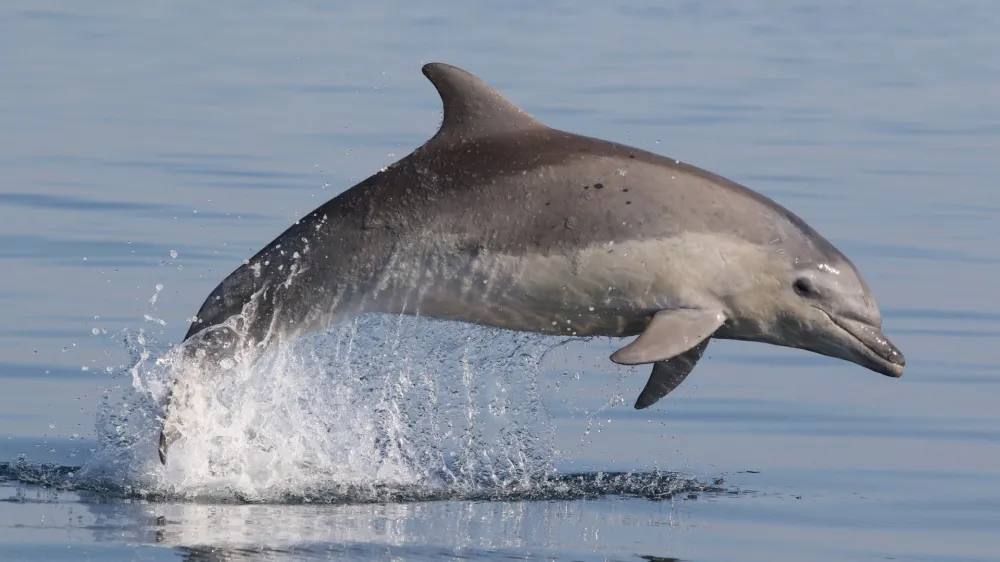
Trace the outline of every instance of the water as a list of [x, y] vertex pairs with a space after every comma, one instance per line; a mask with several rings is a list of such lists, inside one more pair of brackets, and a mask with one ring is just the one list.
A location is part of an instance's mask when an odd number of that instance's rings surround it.
[[[7, 560], [254, 560], [508, 558], [575, 560], [995, 560], [1000, 549], [1000, 303], [1000, 201], [995, 192], [1000, 170], [1000, 9], [990, 1], [778, 2], [460, 3], [353, 5], [176, 2], [157, 8], [112, 1], [84, 7], [54, 0], [0, 5], [0, 386], [0, 558]], [[367, 352], [345, 357], [341, 330], [303, 342], [269, 371], [243, 372], [212, 419], [236, 441], [204, 445], [177, 474], [163, 474], [153, 461], [150, 394], [169, 367], [155, 365], [220, 278], [301, 215], [420, 144], [439, 124], [439, 100], [418, 69], [427, 60], [448, 61], [478, 74], [549, 125], [658, 151], [739, 180], [789, 206], [844, 250], [864, 273], [881, 301], [886, 331], [908, 356], [907, 373], [898, 381], [800, 351], [717, 341], [688, 382], [648, 411], [630, 409], [647, 375], [606, 361], [615, 343], [599, 339], [552, 348], [555, 342], [439, 325], [360, 324]], [[252, 443], [273, 447], [269, 471], [254, 463]], [[244, 463], [210, 464], [233, 449], [245, 455]], [[145, 349], [150, 354], [133, 387], [132, 364]], [[528, 356], [528, 363], [503, 362], [502, 350]], [[357, 409], [332, 408], [350, 392]], [[420, 409], [432, 397], [441, 405], [433, 416]], [[334, 377], [356, 366], [366, 377]], [[128, 413], [127, 430], [109, 415]], [[380, 344], [403, 354], [379, 357]]]

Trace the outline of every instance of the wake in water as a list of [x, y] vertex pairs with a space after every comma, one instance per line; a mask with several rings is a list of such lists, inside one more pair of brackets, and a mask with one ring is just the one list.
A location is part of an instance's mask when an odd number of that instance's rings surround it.
[[[214, 372], [188, 372], [193, 362], [182, 360], [183, 346], [167, 349], [142, 332], [129, 332], [124, 339], [133, 364], [116, 376], [122, 383], [107, 391], [97, 417], [98, 450], [86, 465], [78, 469], [34, 465], [22, 459], [0, 467], [0, 477], [64, 488], [93, 490], [125, 497], [216, 501], [348, 503], [448, 499], [572, 499], [610, 494], [656, 498], [707, 490], [720, 491], [719, 482], [708, 485], [670, 473], [558, 474], [555, 470], [554, 428], [536, 387], [541, 361], [563, 339], [405, 316], [370, 315], [276, 348], [250, 366], [229, 361]], [[184, 417], [183, 438], [173, 445], [166, 468], [159, 461], [156, 450], [166, 394], [176, 377], [196, 378]]]

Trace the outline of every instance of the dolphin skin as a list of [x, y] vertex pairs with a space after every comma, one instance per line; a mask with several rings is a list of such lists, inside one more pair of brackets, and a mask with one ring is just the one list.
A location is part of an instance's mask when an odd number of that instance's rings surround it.
[[[201, 358], [237, 354], [251, 362], [270, 346], [364, 313], [414, 314], [516, 330], [568, 336], [639, 337], [610, 356], [619, 365], [652, 364], [652, 374], [634, 407], [647, 408], [678, 386], [692, 371], [712, 338], [755, 341], [797, 348], [848, 361], [895, 378], [903, 374], [905, 358], [881, 331], [882, 317], [871, 290], [848, 258], [800, 218], [765, 196], [716, 174], [644, 150], [546, 127], [475, 76], [448, 64], [430, 63], [422, 70], [441, 96], [445, 116], [437, 134], [410, 154], [307, 214], [222, 281], [203, 303], [184, 340], [195, 338]], [[169, 404], [159, 453], [165, 463], [168, 446], [180, 436], [174, 428], [179, 407]]]

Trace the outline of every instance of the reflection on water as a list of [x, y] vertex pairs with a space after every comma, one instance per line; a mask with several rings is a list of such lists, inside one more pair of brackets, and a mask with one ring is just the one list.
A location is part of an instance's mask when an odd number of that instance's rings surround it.
[[[348, 507], [333, 509], [300, 507], [278, 510], [248, 506], [232, 507], [185, 506], [168, 508], [163, 513], [166, 523], [156, 532], [156, 540], [162, 544], [226, 546], [250, 549], [257, 545], [270, 549], [291, 549], [333, 543], [346, 550], [378, 552], [392, 546], [392, 552], [404, 555], [408, 550], [428, 552], [434, 549], [457, 554], [463, 551], [517, 554], [529, 547], [550, 550], [575, 550], [574, 541], [598, 540], [601, 527], [610, 529], [622, 526], [621, 514], [606, 516], [596, 510], [578, 509], [574, 502], [472, 503], [449, 503], [384, 505], [374, 509], [363, 507]], [[266, 541], [261, 541], [260, 529], [268, 529], [269, 535]], [[576, 533], [566, 533], [575, 527]]]
[[[186, 560], [237, 560], [362, 559], [391, 555], [395, 559], [435, 559], [443, 556], [482, 559], [591, 559], [618, 551], [618, 559], [654, 559], [634, 541], [648, 530], [668, 529], [679, 525], [674, 501], [650, 501], [607, 498], [584, 501], [491, 502], [437, 502], [373, 505], [312, 505], [152, 504], [144, 502], [109, 501], [89, 493], [35, 491], [35, 502], [44, 502], [55, 520], [70, 520], [65, 530], [79, 541], [81, 532], [97, 543], [121, 543], [164, 546], [178, 549]], [[700, 499], [710, 499], [713, 494], [701, 494]], [[29, 499], [24, 495], [14, 501], [24, 502]]]

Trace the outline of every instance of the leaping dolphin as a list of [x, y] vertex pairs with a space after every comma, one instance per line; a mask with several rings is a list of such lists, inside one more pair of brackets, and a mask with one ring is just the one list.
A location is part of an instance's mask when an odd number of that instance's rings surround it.
[[[431, 62], [422, 70], [441, 96], [444, 112], [439, 132], [409, 155], [351, 188], [304, 216], [220, 283], [203, 303], [184, 340], [198, 335], [203, 348], [247, 350], [252, 360], [270, 346], [364, 313], [416, 314], [508, 329], [571, 336], [639, 337], [610, 356], [612, 361], [624, 365], [653, 364], [652, 373], [634, 407], [647, 408], [677, 387], [694, 368], [712, 338], [756, 341], [802, 349], [846, 360], [893, 378], [903, 375], [905, 358], [881, 331], [882, 316], [870, 289], [850, 260], [804, 221], [770, 199], [726, 178], [681, 162], [629, 146], [549, 128], [478, 78], [454, 66]], [[168, 447], [178, 436], [175, 426], [178, 407], [169, 408], [158, 450], [164, 464]], [[242, 318], [238, 329], [227, 320]]]

